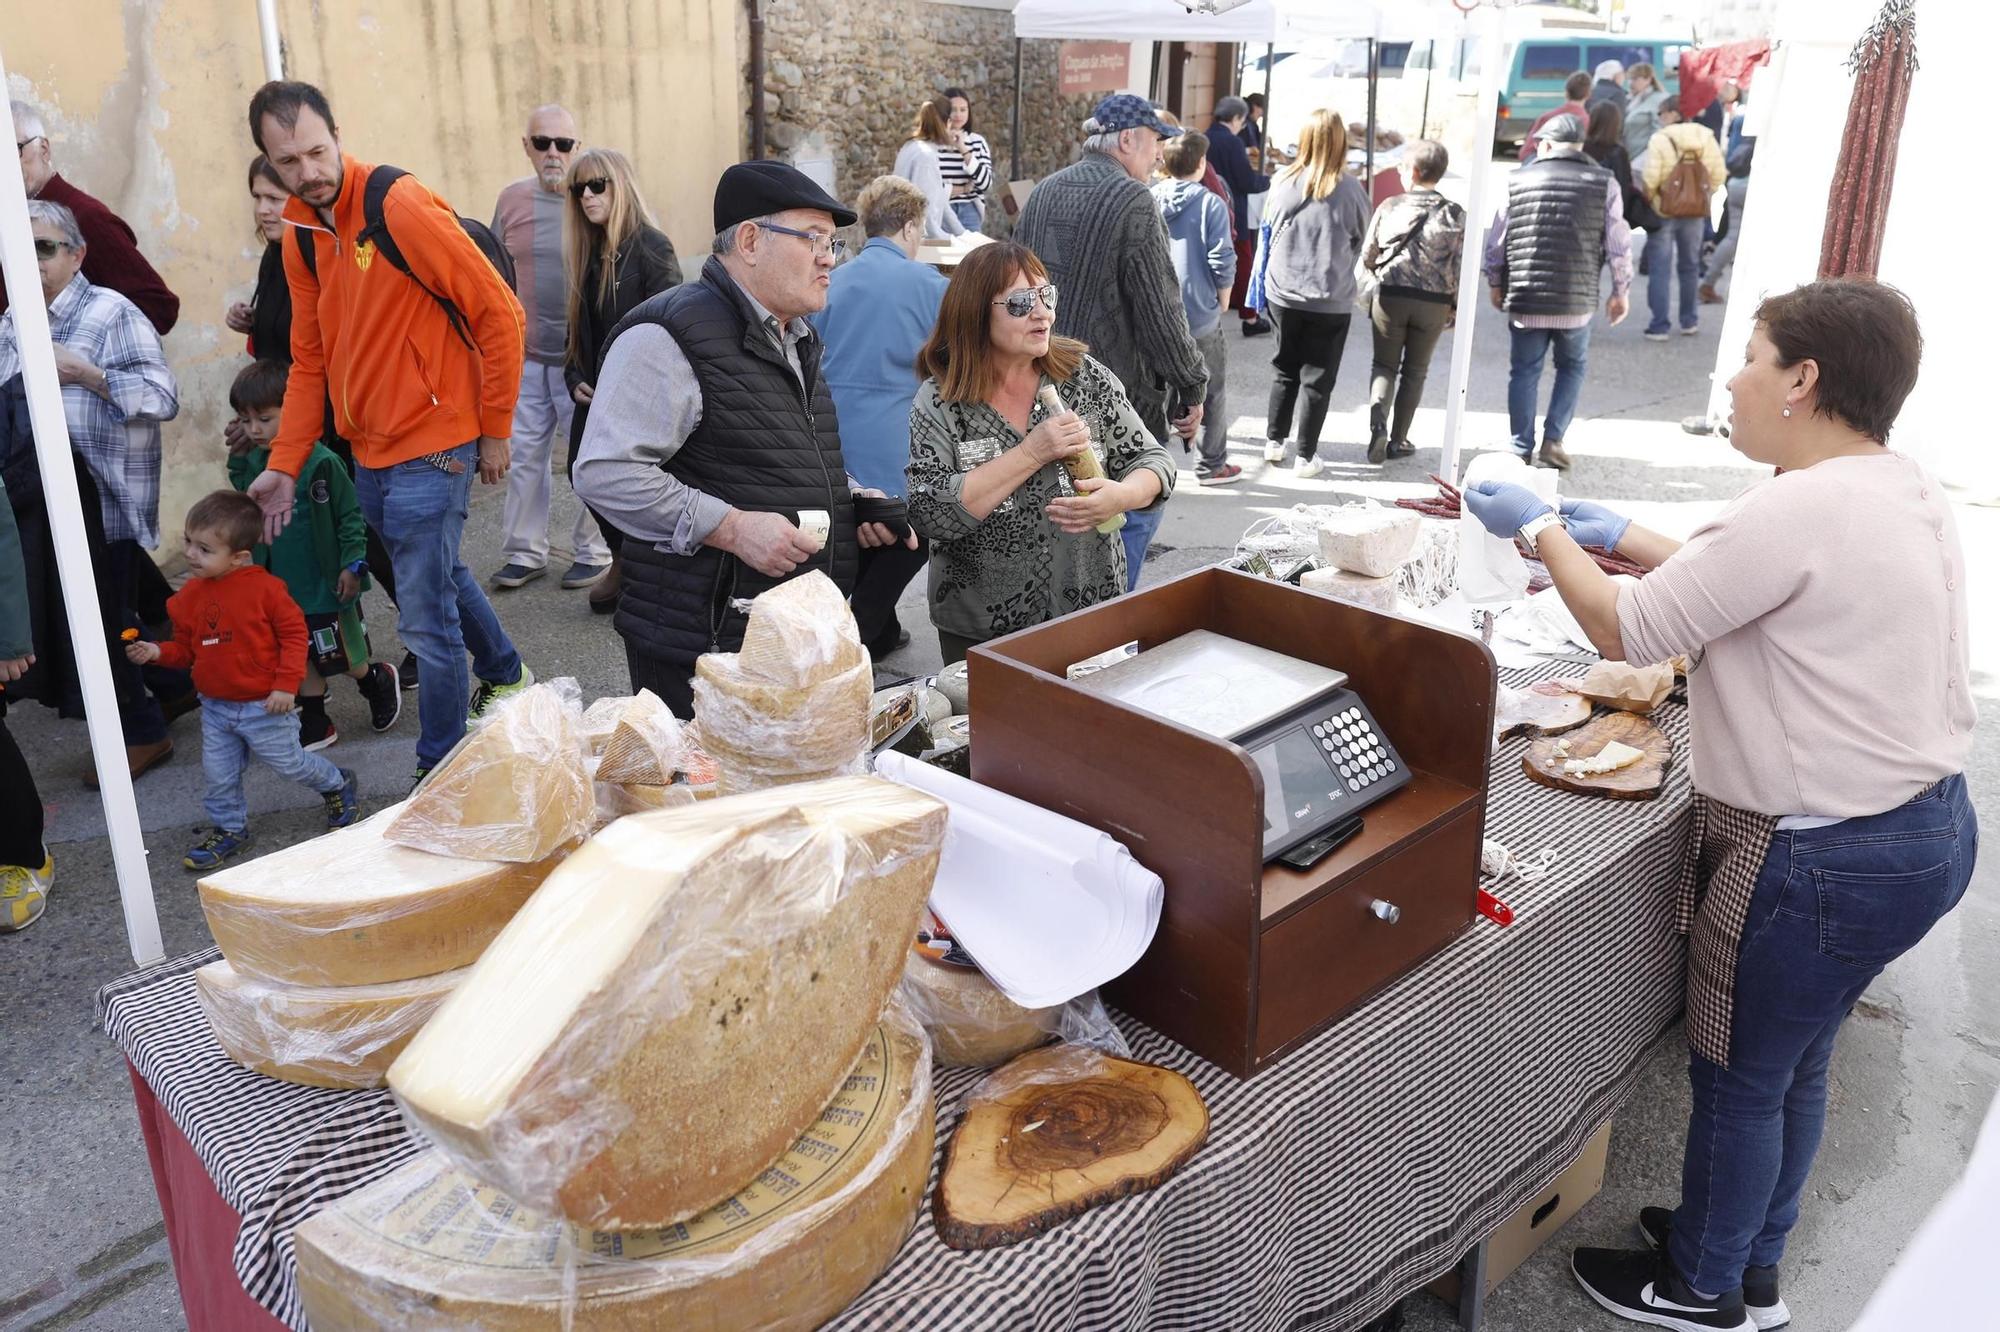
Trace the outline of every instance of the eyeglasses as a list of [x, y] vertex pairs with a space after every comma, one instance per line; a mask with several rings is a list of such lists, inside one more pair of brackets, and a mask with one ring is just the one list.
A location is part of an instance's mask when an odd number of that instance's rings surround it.
[[1015, 318], [1026, 318], [1034, 312], [1037, 299], [1052, 313], [1056, 310], [1058, 291], [1054, 284], [1045, 284], [1037, 287], [1027, 288], [1010, 293], [1005, 299], [991, 302], [995, 305], [1004, 306], [1008, 314]]
[[579, 200], [586, 194], [601, 195], [605, 193], [611, 183], [608, 177], [598, 177], [586, 180], [578, 180], [571, 185], [570, 190], [573, 197]]
[[846, 253], [847, 243], [843, 240], [831, 235], [795, 229], [772, 223], [759, 221], [755, 224], [763, 230], [809, 240], [814, 257], [828, 257], [840, 258]]
[[577, 146], [578, 140], [568, 137], [530, 136], [530, 142], [537, 152], [547, 152], [552, 145], [561, 153], [569, 153]]
[[44, 137], [37, 135], [17, 142], [17, 155], [32, 143], [36, 142]]
[[34, 248], [38, 259], [47, 259], [55, 257], [59, 252], [70, 247], [66, 241], [54, 240], [37, 237], [34, 241]]

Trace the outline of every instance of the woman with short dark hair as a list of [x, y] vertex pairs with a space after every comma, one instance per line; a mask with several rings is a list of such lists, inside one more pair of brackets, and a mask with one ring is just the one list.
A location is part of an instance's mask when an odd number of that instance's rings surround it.
[[[1124, 593], [1127, 553], [1113, 521], [1128, 511], [1162, 505], [1173, 489], [1176, 466], [1143, 425], [1116, 377], [1077, 341], [1052, 335], [1057, 292], [1036, 254], [1015, 242], [997, 242], [973, 251], [956, 269], [918, 364], [924, 376], [910, 410], [909, 512], [913, 526], [930, 543], [929, 602], [945, 663], [962, 660], [969, 647]], [[1089, 450], [1097, 454], [1103, 476], [1072, 481], [1065, 464]], [[1052, 412], [1039, 396], [1052, 388], [1063, 408]]]
[[[1693, 1101], [1678, 1210], [1643, 1208], [1640, 1227], [1660, 1254], [1578, 1249], [1573, 1272], [1600, 1305], [1644, 1323], [1671, 1309], [1678, 1328], [1778, 1328], [1787, 1318], [1775, 1272], [1824, 1126], [1829, 1061], [1841, 1023], [1871, 981], [1960, 901], [1973, 870], [1979, 832], [1963, 774], [1977, 720], [1970, 690], [1965, 562], [1944, 488], [1915, 461], [1887, 447], [1889, 432], [1917, 377], [1923, 338], [1904, 294], [1867, 279], [1820, 280], [1762, 302], [1741, 367], [1730, 381], [1734, 449], [1777, 469], [1680, 544], [1589, 501], [1564, 501], [1559, 517], [1529, 489], [1483, 482], [1464, 493], [1468, 508], [1492, 534], [1523, 537], [1547, 566], [1564, 601], [1606, 658], [1642, 664], [1688, 658], [1695, 823], [1675, 914], [1690, 933], [1687, 1020]], [[1581, 547], [1610, 549], [1652, 571], [1641, 580], [1613, 583]]]
[[1368, 304], [1373, 340], [1368, 461], [1378, 463], [1416, 453], [1408, 437], [1436, 344], [1453, 320], [1465, 231], [1465, 210], [1436, 191], [1449, 162], [1446, 148], [1435, 140], [1421, 139], [1406, 145], [1400, 167], [1405, 189], [1382, 204], [1374, 213], [1358, 262], [1373, 277], [1377, 286]]

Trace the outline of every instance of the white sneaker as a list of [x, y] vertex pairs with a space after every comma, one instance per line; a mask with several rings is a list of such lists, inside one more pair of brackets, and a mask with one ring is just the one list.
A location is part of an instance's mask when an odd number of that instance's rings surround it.
[[1324, 469], [1324, 464], [1319, 458], [1315, 457], [1308, 459], [1302, 459], [1295, 464], [1294, 471], [1295, 478], [1307, 479], [1318, 476]]
[[1281, 463], [1285, 455], [1285, 445], [1281, 442], [1267, 442], [1264, 447], [1264, 461], [1268, 464], [1274, 464]]

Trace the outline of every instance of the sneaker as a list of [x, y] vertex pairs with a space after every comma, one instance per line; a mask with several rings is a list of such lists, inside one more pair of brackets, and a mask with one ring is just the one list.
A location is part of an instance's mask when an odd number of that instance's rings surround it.
[[327, 813], [327, 827], [332, 828], [347, 827], [355, 822], [360, 812], [358, 800], [358, 778], [353, 770], [342, 768], [339, 772], [344, 784], [340, 790], [321, 794]]
[[253, 839], [247, 830], [236, 832], [215, 828], [185, 854], [183, 861], [184, 867], [194, 871], [202, 871], [216, 868], [240, 854], [250, 846]]
[[1558, 440], [1545, 440], [1541, 447], [1537, 466], [1567, 471], [1572, 465], [1572, 460]]
[[1679, 331], [1682, 336], [1689, 337], [1697, 336], [1700, 331], [1699, 325], [1685, 326], [1681, 327]]
[[1226, 463], [1210, 472], [1198, 475], [1198, 484], [1204, 486], [1220, 486], [1234, 483], [1241, 478], [1243, 469], [1238, 464]]
[[1389, 447], [1388, 453], [1389, 459], [1398, 459], [1414, 456], [1417, 451], [1416, 446], [1406, 441], [1402, 442], [1392, 442]]
[[534, 683], [533, 672], [523, 664], [516, 680], [508, 685], [481, 680], [474, 692], [469, 707], [467, 717], [468, 724], [476, 722], [494, 703], [519, 693]]
[[[1791, 1320], [1790, 1312], [1778, 1290], [1778, 1269], [1774, 1266], [1746, 1266], [1743, 1273], [1743, 1292], [1746, 1310], [1760, 1332], [1767, 1332], [1788, 1325]], [[1650, 1247], [1665, 1252], [1672, 1227], [1673, 1210], [1665, 1207], [1643, 1207], [1639, 1213], [1638, 1226], [1640, 1234]]]
[[1301, 479], [1309, 479], [1320, 475], [1324, 468], [1323, 462], [1316, 457], [1299, 460], [1294, 467], [1294, 476]]
[[44, 846], [44, 861], [39, 868], [16, 865], [0, 867], [0, 933], [19, 931], [33, 924], [44, 912], [48, 893], [52, 886], [54, 867], [52, 854]]
[[371, 664], [367, 677], [358, 682], [360, 691], [369, 704], [372, 729], [379, 733], [390, 729], [398, 719], [401, 707], [399, 673], [396, 667], [384, 662]]
[[1366, 459], [1370, 464], [1379, 464], [1385, 462], [1389, 455], [1389, 442], [1386, 435], [1373, 435], [1370, 440], [1367, 448]]
[[492, 585], [497, 588], [506, 589], [518, 588], [542, 576], [547, 572], [546, 567], [532, 567], [516, 562], [510, 562], [499, 570], [492, 578]]
[[396, 668], [400, 690], [406, 691], [418, 689], [419, 680], [419, 663], [413, 653], [407, 652]]
[[338, 732], [323, 709], [313, 713], [301, 713], [300, 741], [302, 750], [312, 752], [322, 750], [338, 742]]
[[408, 794], [413, 795], [423, 784], [431, 772], [431, 767], [419, 767], [414, 771]]
[[1649, 330], [1644, 333], [1645, 340], [1652, 342], [1666, 342], [1671, 340], [1671, 330], [1655, 331]]
[[1606, 1310], [1631, 1321], [1681, 1332], [1755, 1332], [1755, 1324], [1747, 1312], [1741, 1288], [1708, 1300], [1697, 1295], [1688, 1287], [1665, 1254], [1646, 1251], [1578, 1248], [1572, 1258], [1572, 1274], [1588, 1295]]
[[605, 576], [609, 569], [609, 564], [595, 565], [579, 561], [572, 564], [560, 579], [560, 586], [566, 590], [577, 590], [592, 586]]
[[1285, 454], [1285, 446], [1282, 441], [1267, 441], [1264, 447], [1264, 461], [1268, 464], [1277, 464], [1283, 461]]
[[1261, 317], [1248, 321], [1243, 321], [1241, 325], [1241, 335], [1247, 338], [1267, 335], [1274, 331], [1274, 325], [1269, 321]]

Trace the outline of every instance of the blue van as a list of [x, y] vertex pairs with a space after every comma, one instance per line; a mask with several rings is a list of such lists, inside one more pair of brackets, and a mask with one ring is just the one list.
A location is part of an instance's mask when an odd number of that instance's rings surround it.
[[1564, 103], [1564, 82], [1575, 71], [1592, 72], [1602, 61], [1615, 59], [1628, 68], [1637, 63], [1650, 63], [1659, 74], [1661, 86], [1670, 94], [1678, 97], [1680, 57], [1693, 46], [1687, 39], [1648, 39], [1627, 34], [1556, 32], [1536, 33], [1520, 40], [1515, 48], [1496, 115], [1495, 143], [1522, 143], [1538, 117]]

